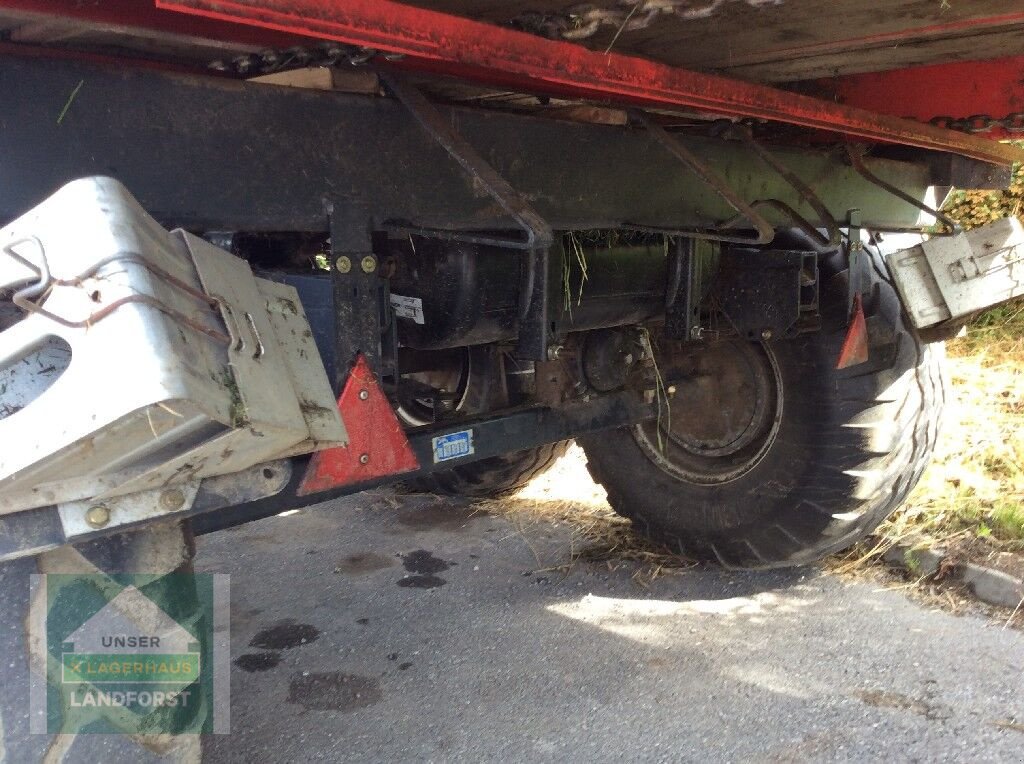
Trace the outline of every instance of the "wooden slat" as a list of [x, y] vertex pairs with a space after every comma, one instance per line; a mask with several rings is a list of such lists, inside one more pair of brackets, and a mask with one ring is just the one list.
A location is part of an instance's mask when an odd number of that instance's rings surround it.
[[[833, 74], [896, 68], [947, 60], [988, 58], [1024, 53], [1024, 5], [1018, 0], [962, 0], [943, 3], [938, 0], [782, 0], [779, 4], [754, 8], [741, 1], [726, 4], [711, 18], [689, 22], [663, 16], [646, 29], [620, 33], [608, 27], [583, 44], [601, 51], [614, 41], [613, 51], [642, 56], [673, 65], [705, 71], [718, 71], [753, 80], [782, 81], [829, 76]], [[502, 24], [525, 11], [561, 12], [577, 3], [564, 0], [501, 3], [495, 0], [413, 0], [410, 4]], [[616, 7], [616, 0], [595, 0], [594, 5]], [[996, 19], [978, 27], [965, 26], [986, 19]]]

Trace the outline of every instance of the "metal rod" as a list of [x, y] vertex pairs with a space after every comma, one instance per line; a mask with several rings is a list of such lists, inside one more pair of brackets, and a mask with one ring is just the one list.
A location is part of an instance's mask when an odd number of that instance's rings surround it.
[[549, 283], [548, 268], [549, 250], [554, 240], [553, 231], [545, 220], [454, 128], [417, 88], [403, 81], [401, 77], [392, 73], [382, 73], [380, 77], [383, 84], [406, 108], [439, 145], [459, 164], [475, 184], [479, 184], [520, 227], [526, 234], [526, 240], [515, 248], [525, 250], [522, 282], [520, 294], [519, 356], [535, 360], [547, 360]]
[[527, 234], [526, 248], [552, 245], [554, 235], [549, 225], [532, 207], [444, 118], [419, 89], [403, 81], [401, 77], [393, 73], [380, 73], [381, 81], [394, 96], [404, 105], [420, 124], [434, 139], [465, 171], [475, 183], [479, 183], [504, 211], [508, 213]]
[[898, 188], [888, 183], [877, 176], [868, 168], [864, 161], [864, 154], [867, 149], [863, 146], [855, 146], [848, 144], [846, 148], [852, 165], [856, 172], [869, 181], [896, 197], [921, 210], [943, 224], [948, 229], [943, 233], [950, 234], [958, 232], [960, 228], [956, 222], [940, 211], [925, 204]]
[[732, 236], [722, 233], [721, 229], [699, 228], [678, 231], [681, 235], [717, 241], [755, 245], [768, 244], [774, 237], [774, 228], [747, 203], [732, 190], [727, 181], [710, 167], [699, 160], [697, 156], [640, 110], [630, 112], [640, 121], [651, 135], [676, 158], [684, 164], [748, 221], [756, 231], [755, 235], [739, 236]]
[[817, 214], [821, 225], [828, 232], [828, 236], [824, 237], [790, 206], [778, 199], [767, 199], [756, 202], [750, 206], [760, 204], [769, 205], [781, 210], [793, 218], [794, 222], [823, 248], [837, 247], [841, 239], [841, 233], [836, 221], [822, 201], [804, 181], [778, 160], [773, 155], [754, 140], [750, 128], [744, 125], [733, 124], [724, 132], [724, 137], [737, 139], [743, 143], [785, 180]]

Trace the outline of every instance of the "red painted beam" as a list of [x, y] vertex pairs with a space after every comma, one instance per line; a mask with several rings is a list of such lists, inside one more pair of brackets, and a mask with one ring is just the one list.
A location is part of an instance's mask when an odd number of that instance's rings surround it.
[[295, 35], [342, 42], [405, 55], [409, 66], [448, 70], [475, 81], [507, 84], [514, 80], [522, 90], [655, 107], [692, 109], [720, 115], [770, 120], [839, 133], [872, 142], [889, 142], [961, 154], [989, 162], [1004, 163], [1024, 159], [1024, 151], [984, 139], [750, 83], [685, 70], [622, 54], [596, 52], [572, 43], [549, 40], [500, 27], [385, 0], [156, 0], [158, 7], [224, 22], [236, 22]]
[[[814, 81], [813, 90], [848, 105], [928, 122], [938, 118], [966, 119], [980, 114], [1000, 119], [1018, 114], [1018, 126], [1024, 129], [1024, 56], [980, 61], [960, 62], [846, 76]], [[998, 128], [984, 134], [988, 137], [1024, 137], [1021, 131], [1009, 132]]]

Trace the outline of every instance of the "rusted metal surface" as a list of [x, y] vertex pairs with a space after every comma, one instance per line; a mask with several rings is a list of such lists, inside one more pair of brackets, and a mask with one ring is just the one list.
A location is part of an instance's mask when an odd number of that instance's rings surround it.
[[665, 130], [641, 111], [637, 110], [632, 113], [644, 126], [657, 142], [696, 175], [710, 188], [729, 204], [755, 232], [751, 234], [731, 234], [723, 233], [722, 229], [694, 228], [678, 232], [691, 237], [718, 241], [758, 245], [769, 243], [774, 237], [774, 227], [754, 210], [752, 205], [748, 203], [735, 192], [724, 178]]
[[1019, 138], [1024, 136], [1024, 55], [984, 61], [968, 61], [846, 76], [807, 83], [814, 91], [849, 105], [947, 126], [955, 125], [967, 131], [981, 133], [990, 138]]
[[405, 67], [449, 74], [534, 92], [666, 108], [683, 108], [729, 116], [770, 120], [839, 133], [853, 137], [958, 153], [985, 161], [1004, 163], [1024, 159], [1024, 151], [971, 136], [758, 85], [689, 71], [614, 53], [599, 53], [581, 47], [384, 0], [352, 0], [343, 4], [322, 0], [157, 0], [157, 6], [220, 21], [233, 21], [287, 33], [359, 45], [406, 56]]

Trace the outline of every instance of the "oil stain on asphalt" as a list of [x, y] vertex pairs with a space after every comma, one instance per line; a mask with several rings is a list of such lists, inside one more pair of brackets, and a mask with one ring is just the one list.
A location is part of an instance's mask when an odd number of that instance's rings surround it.
[[339, 561], [334, 570], [335, 573], [354, 575], [369, 573], [389, 567], [394, 564], [394, 560], [375, 552], [366, 551], [351, 554]]
[[308, 673], [293, 677], [289, 686], [288, 701], [310, 710], [350, 711], [378, 703], [383, 698], [377, 680], [362, 676], [337, 672], [325, 673]]
[[296, 623], [293, 619], [286, 619], [260, 631], [249, 641], [249, 646], [263, 650], [262, 652], [244, 654], [235, 659], [234, 664], [248, 673], [267, 671], [276, 667], [281, 661], [281, 650], [290, 649], [316, 641], [320, 635], [320, 630], [309, 624]]
[[466, 530], [472, 520], [487, 517], [487, 512], [471, 507], [452, 506], [451, 503], [439, 502], [427, 507], [405, 509], [397, 515], [398, 522], [406, 528], [417, 531], [433, 530], [444, 531], [461, 531]]
[[281, 653], [274, 651], [268, 651], [260, 653], [249, 653], [239, 656], [234, 662], [236, 666], [249, 673], [267, 671], [277, 666], [281, 660]]
[[264, 629], [257, 633], [249, 643], [249, 646], [270, 650], [276, 650], [289, 649], [315, 641], [320, 637], [320, 631], [312, 625], [297, 623], [290, 621], [282, 621], [275, 625]]
[[446, 585], [446, 580], [435, 575], [448, 569], [454, 564], [440, 559], [434, 556], [428, 551], [420, 549], [400, 556], [407, 571], [412, 574], [404, 577], [397, 582], [397, 586], [411, 588], [431, 589]]

